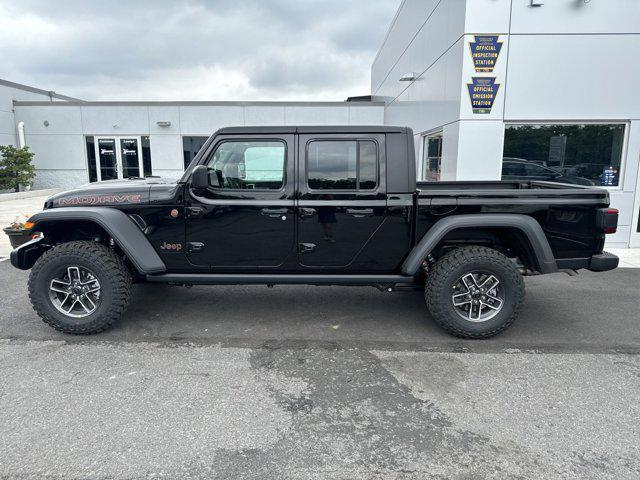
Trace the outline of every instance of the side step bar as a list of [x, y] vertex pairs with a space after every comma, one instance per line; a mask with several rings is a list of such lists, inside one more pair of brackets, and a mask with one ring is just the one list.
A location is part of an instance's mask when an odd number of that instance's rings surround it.
[[183, 284], [188, 285], [198, 284], [203, 285], [225, 285], [258, 284], [268, 285], [285, 284], [326, 285], [378, 286], [382, 285], [413, 284], [413, 276], [393, 275], [370, 275], [302, 274], [185, 274], [176, 273], [172, 274], [146, 275], [147, 282]]

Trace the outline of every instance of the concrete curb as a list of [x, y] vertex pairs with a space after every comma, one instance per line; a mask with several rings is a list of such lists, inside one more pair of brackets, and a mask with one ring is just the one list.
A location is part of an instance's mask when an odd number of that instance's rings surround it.
[[15, 200], [26, 198], [38, 197], [43, 196], [50, 196], [63, 190], [61, 189], [44, 189], [42, 190], [33, 190], [29, 191], [19, 192], [4, 193], [0, 194], [0, 202], [10, 201]]

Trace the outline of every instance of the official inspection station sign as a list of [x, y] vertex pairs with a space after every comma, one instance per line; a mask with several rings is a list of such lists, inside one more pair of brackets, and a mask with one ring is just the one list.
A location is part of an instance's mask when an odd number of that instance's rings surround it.
[[499, 35], [474, 35], [474, 41], [469, 42], [469, 46], [475, 70], [478, 73], [491, 73], [494, 69], [502, 47], [502, 42], [499, 41]]

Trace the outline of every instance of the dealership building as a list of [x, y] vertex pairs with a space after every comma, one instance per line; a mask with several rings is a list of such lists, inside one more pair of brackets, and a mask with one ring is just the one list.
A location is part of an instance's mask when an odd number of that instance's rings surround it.
[[620, 210], [619, 231], [608, 240], [611, 246], [640, 246], [640, 94], [636, 83], [640, 75], [640, 1], [628, 0], [403, 0], [371, 67], [371, 94], [341, 102], [95, 102], [81, 100], [0, 79], [0, 144], [26, 144], [34, 152], [37, 175], [32, 188], [73, 187], [91, 181], [138, 176], [178, 177], [210, 132], [226, 125], [401, 125], [413, 128], [420, 178], [431, 181], [452, 180], [542, 179], [597, 186], [610, 190], [612, 205]]

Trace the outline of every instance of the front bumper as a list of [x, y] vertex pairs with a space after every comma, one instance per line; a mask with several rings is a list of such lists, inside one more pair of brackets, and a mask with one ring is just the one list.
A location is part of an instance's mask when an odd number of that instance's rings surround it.
[[10, 254], [10, 263], [16, 268], [24, 270], [30, 269], [38, 258], [50, 247], [42, 236], [40, 236], [15, 248]]
[[613, 254], [606, 252], [602, 252], [604, 253], [593, 255], [590, 259], [588, 270], [599, 272], [615, 269], [619, 263], [619, 257]]

